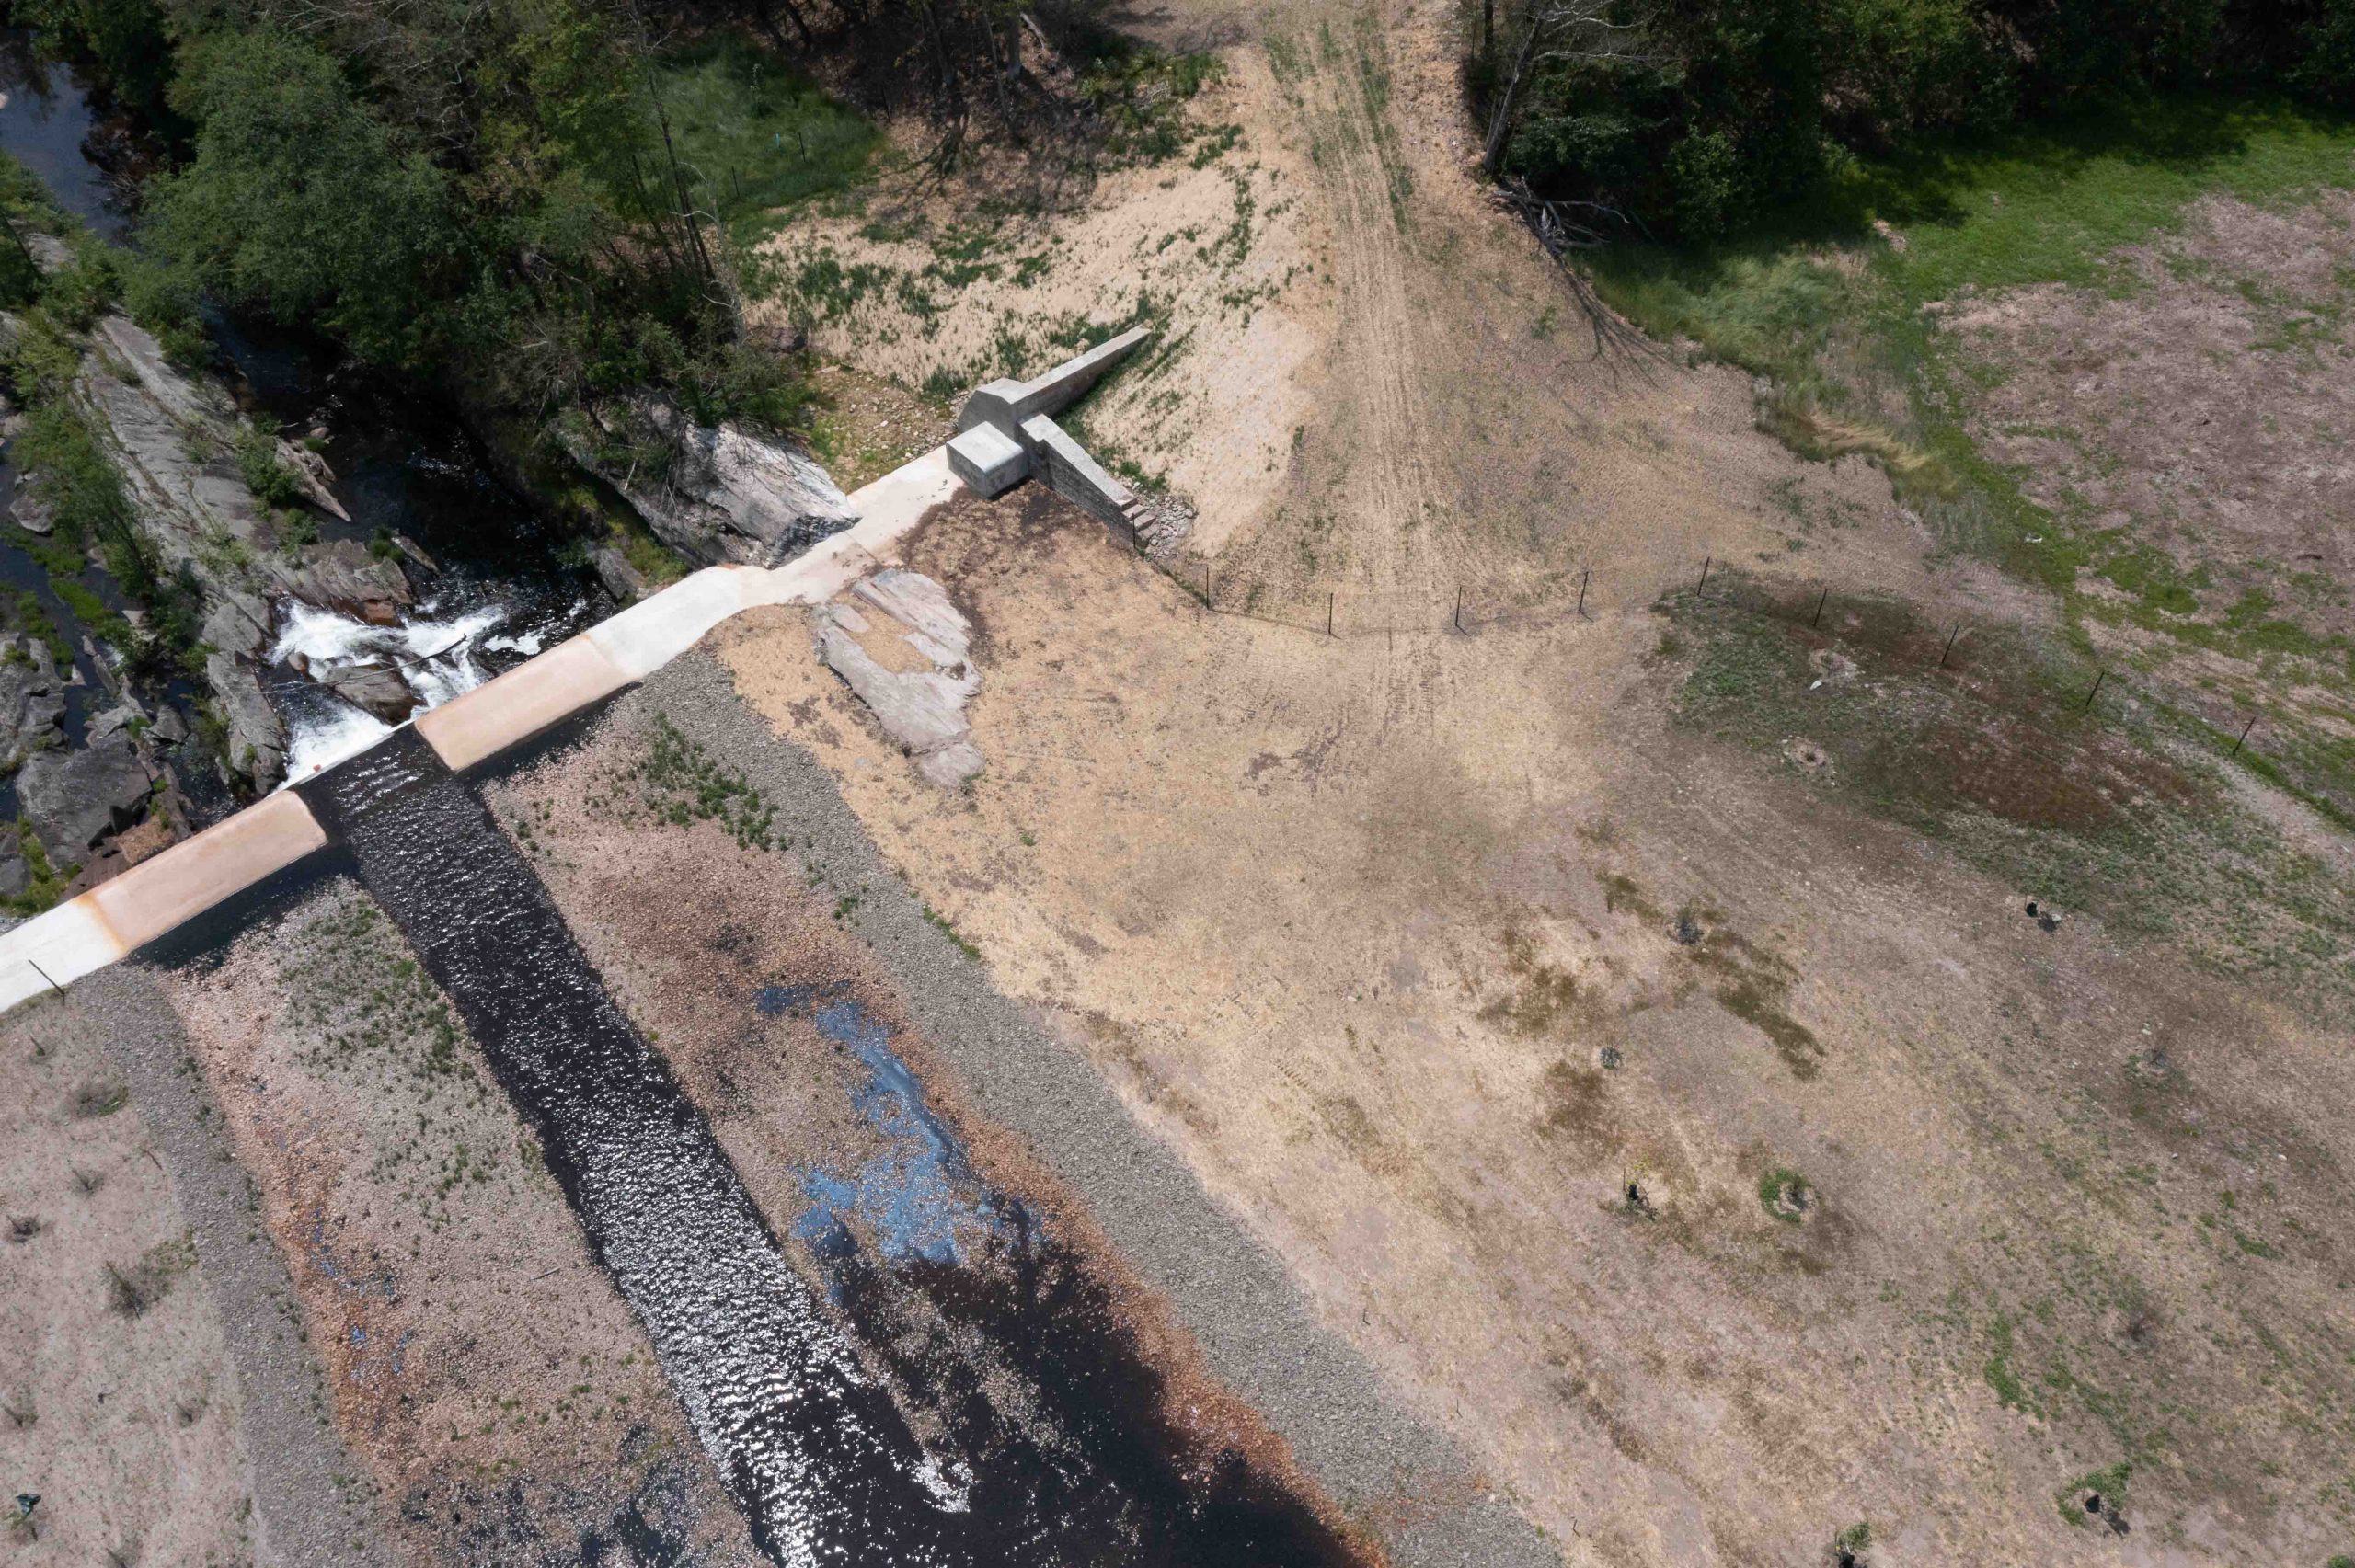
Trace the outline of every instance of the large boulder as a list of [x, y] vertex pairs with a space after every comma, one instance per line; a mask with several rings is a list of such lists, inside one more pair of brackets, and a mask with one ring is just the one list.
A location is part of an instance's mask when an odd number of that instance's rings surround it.
[[217, 648], [205, 659], [206, 679], [216, 695], [227, 727], [226, 759], [229, 768], [251, 780], [258, 788], [266, 788], [282, 775], [287, 753], [287, 734], [282, 721], [263, 692], [258, 667], [236, 655]]
[[315, 668], [311, 676], [346, 701], [391, 725], [404, 723], [417, 706], [418, 697], [397, 670], [386, 665], [347, 665], [321, 670]]
[[400, 610], [414, 601], [411, 588], [397, 558], [380, 559], [356, 540], [345, 539], [306, 549], [299, 565], [284, 576], [283, 582], [293, 596], [313, 605], [331, 609], [375, 625], [397, 624]]
[[64, 689], [49, 647], [42, 640], [10, 637], [0, 640], [0, 772], [12, 769], [55, 742], [65, 705]]
[[857, 521], [856, 512], [822, 466], [787, 441], [729, 422], [714, 428], [696, 424], [667, 398], [647, 395], [605, 405], [594, 416], [560, 426], [558, 438], [577, 463], [615, 486], [664, 544], [697, 565], [736, 564], [772, 568]]
[[32, 830], [52, 865], [61, 868], [86, 861], [92, 847], [136, 820], [151, 795], [151, 780], [128, 734], [119, 731], [83, 750], [42, 751], [28, 761], [17, 775], [21, 818]]
[[972, 739], [965, 707], [980, 686], [980, 675], [971, 658], [971, 625], [936, 579], [903, 568], [886, 568], [856, 583], [848, 593], [817, 609], [812, 619], [819, 654], [865, 704], [885, 732], [913, 758], [921, 775], [945, 788], [957, 788], [981, 772], [985, 760]]

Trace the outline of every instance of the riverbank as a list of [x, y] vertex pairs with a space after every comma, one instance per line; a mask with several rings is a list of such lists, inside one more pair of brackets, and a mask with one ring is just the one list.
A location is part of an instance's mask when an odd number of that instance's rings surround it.
[[[783, 975], [874, 1022], [988, 1186], [1013, 1197], [1109, 1286], [1108, 1331], [1139, 1347], [1160, 1391], [1123, 1418], [1169, 1425], [1200, 1466], [1228, 1451], [1330, 1500], [1334, 1518], [1398, 1564], [1550, 1562], [1554, 1553], [1315, 1319], [1284, 1272], [1127, 1113], [1080, 1053], [1011, 1004], [882, 860], [818, 761], [754, 716], [711, 658], [693, 654], [499, 769], [482, 786], [510, 840], [542, 876], [623, 1009], [672, 1063], [780, 1234], [798, 1233], [815, 1173], [868, 1170], [898, 1136], [859, 1114], [859, 1074], [797, 1002], [764, 1003]], [[479, 1052], [366, 898], [325, 864], [318, 878], [279, 887], [222, 947], [191, 933], [160, 972], [152, 955], [0, 1024], [17, 1044], [71, 1007], [109, 1034], [132, 1093], [207, 1137], [163, 1140], [162, 1156], [185, 1194], [231, 1178], [242, 1194], [238, 1232], [198, 1223], [197, 1265], [250, 1382], [280, 1388], [275, 1413], [249, 1393], [243, 1423], [266, 1523], [289, 1496], [285, 1477], [351, 1455], [346, 1525], [384, 1540], [393, 1561], [439, 1564], [477, 1548], [640, 1528], [704, 1562], [750, 1561], [749, 1546], [685, 1434], [642, 1333], [600, 1271]], [[696, 816], [701, 784], [638, 778], [651, 747], [687, 748], [695, 777], [759, 793], [761, 827]], [[270, 1268], [292, 1271], [284, 1298], [267, 1297]], [[550, 1339], [546, 1312], [560, 1299], [569, 1326]], [[872, 1219], [855, 1207], [841, 1214], [861, 1237]]]

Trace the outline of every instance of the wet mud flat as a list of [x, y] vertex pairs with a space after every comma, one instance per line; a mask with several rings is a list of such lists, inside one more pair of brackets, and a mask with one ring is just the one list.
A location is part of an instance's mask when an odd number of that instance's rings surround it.
[[1030, 1206], [984, 1182], [875, 1018], [843, 982], [777, 974], [730, 999], [751, 1026], [801, 1031], [822, 1044], [834, 1070], [836, 1144], [810, 1143], [792, 1194], [756, 1204], [695, 1102], [614, 1001], [528, 863], [494, 826], [473, 785], [446, 774], [422, 746], [399, 739], [304, 787], [373, 897], [400, 928], [532, 1127], [600, 1263], [644, 1326], [693, 1428], [735, 1496], [763, 1552], [778, 1562], [1342, 1562], [1356, 1558], [1306, 1500], [1239, 1442], [1204, 1440], [1180, 1419], [1166, 1379], [1113, 1309], [1113, 1291]]

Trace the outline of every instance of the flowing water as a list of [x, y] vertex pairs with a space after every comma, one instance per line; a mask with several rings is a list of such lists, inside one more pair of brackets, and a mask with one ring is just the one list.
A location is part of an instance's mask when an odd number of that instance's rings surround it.
[[1312, 1568], [1352, 1560], [1308, 1507], [1235, 1451], [1202, 1448], [1173, 1423], [1162, 1377], [1121, 1324], [1109, 1290], [1022, 1202], [983, 1184], [880, 1024], [844, 987], [781, 979], [743, 999], [747, 1020], [801, 1017], [863, 1070], [849, 1107], [884, 1150], [843, 1169], [821, 1158], [801, 1174], [802, 1210], [773, 1226], [668, 1067], [618, 1010], [533, 871], [496, 826], [477, 792], [408, 730], [297, 787], [456, 1006], [519, 1111], [533, 1124], [598, 1259], [643, 1324], [703, 1446], [733, 1493], [762, 1550], [781, 1565], [926, 1565], [1200, 1564], [1206, 1568]]
[[[426, 598], [394, 628], [379, 627], [290, 599], [278, 604], [278, 638], [264, 687], [289, 728], [289, 779], [304, 777], [380, 739], [393, 727], [284, 662], [299, 652], [318, 673], [368, 665], [396, 671], [421, 710], [438, 705], [612, 612], [614, 601], [524, 503], [499, 480], [472, 434], [410, 388], [345, 361], [328, 344], [212, 312], [206, 321], [234, 395], [262, 423], [313, 441], [338, 477], [333, 487], [350, 521], [319, 517], [322, 537], [375, 543], [397, 534], [416, 543], [435, 567], [413, 572]], [[132, 243], [129, 202], [144, 153], [136, 131], [121, 117], [102, 114], [71, 70], [37, 57], [21, 33], [0, 34], [0, 147], [39, 176], [61, 207], [107, 240]], [[81, 625], [13, 529], [0, 529], [0, 589], [31, 595], [74, 645], [80, 683], [69, 692], [68, 743], [77, 742], [87, 713], [109, 700]], [[93, 567], [80, 579], [112, 608], [122, 608], [119, 591]], [[0, 464], [0, 503], [13, 494], [14, 471]], [[221, 795], [204, 801], [214, 815], [233, 804]]]

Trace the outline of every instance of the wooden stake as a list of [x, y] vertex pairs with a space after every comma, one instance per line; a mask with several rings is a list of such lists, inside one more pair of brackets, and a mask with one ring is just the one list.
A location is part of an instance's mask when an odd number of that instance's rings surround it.
[[2256, 716], [2252, 715], [2246, 725], [2241, 736], [2236, 740], [2230, 756], [2235, 758], [2245, 743], [2256, 722]]
[[1696, 588], [1696, 596], [1706, 588], [1706, 583], [1713, 560], [1712, 556], [1705, 556], [1705, 561]]
[[1581, 583], [1576, 612], [1582, 617], [1584, 599], [1587, 595], [1589, 580], [1591, 577], [1591, 569], [1582, 569]]
[[2088, 711], [2107, 679], [2107, 670], [2098, 671], [2097, 680], [2080, 711]]
[[1960, 629], [1959, 622], [1951, 630], [1942, 652], [1938, 666], [1941, 670], [1945, 668]]
[[1454, 629], [1460, 633], [1463, 629], [1462, 624], [1462, 612], [1464, 602], [1464, 589], [1459, 585], [1453, 621]]
[[1820, 594], [1818, 602], [1810, 624], [1812, 629], [1820, 625], [1821, 617], [1825, 602], [1828, 598], [1828, 584]]
[[1328, 603], [1327, 634], [1329, 638], [1334, 635], [1335, 608], [1337, 601], [1337, 593], [1328, 591]]

